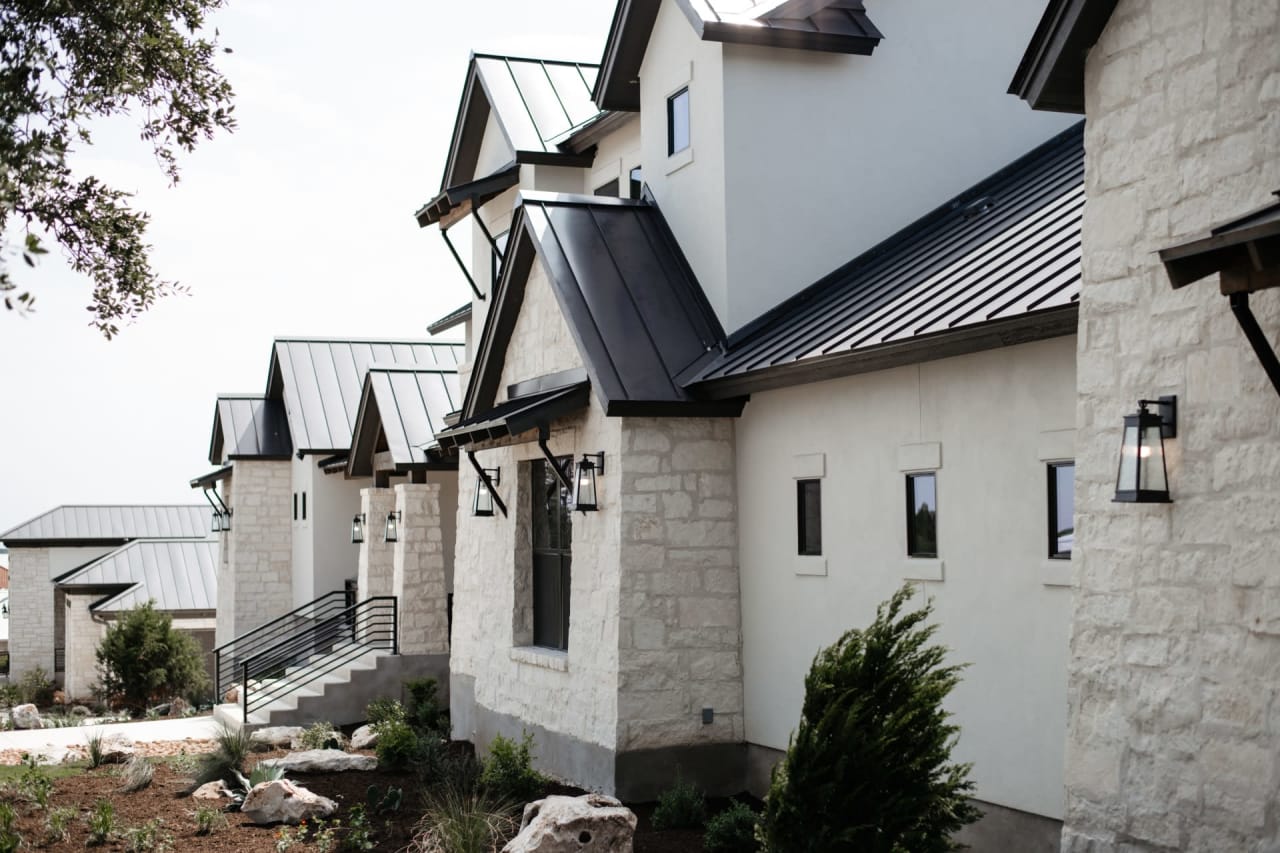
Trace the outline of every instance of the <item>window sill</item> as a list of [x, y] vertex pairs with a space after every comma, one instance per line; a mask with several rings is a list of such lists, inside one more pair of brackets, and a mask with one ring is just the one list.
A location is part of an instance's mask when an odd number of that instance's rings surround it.
[[665, 174], [670, 175], [678, 171], [693, 162], [693, 148], [690, 146], [680, 151], [669, 155], [665, 165]]
[[567, 652], [548, 648], [532, 646], [513, 647], [510, 651], [510, 659], [515, 662], [562, 672], [568, 672], [568, 659]]
[[794, 574], [798, 576], [818, 576], [825, 577], [828, 573], [826, 557], [814, 555], [797, 555], [794, 559]]
[[944, 561], [936, 558], [908, 558], [903, 568], [902, 577], [907, 580], [931, 581], [940, 582], [944, 580]]
[[1045, 559], [1041, 565], [1041, 581], [1045, 586], [1062, 587], [1072, 587], [1072, 565], [1070, 559]]

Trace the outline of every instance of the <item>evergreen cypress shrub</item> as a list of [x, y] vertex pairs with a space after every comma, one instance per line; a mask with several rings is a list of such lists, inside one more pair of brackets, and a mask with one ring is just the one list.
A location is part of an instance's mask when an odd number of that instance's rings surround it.
[[96, 652], [101, 692], [118, 701], [135, 715], [141, 714], [152, 702], [179, 696], [191, 696], [208, 690], [209, 680], [204, 668], [202, 651], [193, 637], [172, 627], [172, 620], [168, 615], [154, 609], [154, 602], [150, 601], [123, 614], [109, 627]]
[[930, 642], [937, 626], [926, 624], [933, 606], [903, 612], [913, 591], [907, 584], [877, 610], [877, 617], [866, 630], [850, 630], [832, 646], [819, 652], [805, 681], [806, 690], [800, 723], [783, 760], [776, 766], [761, 823], [761, 838], [770, 853], [825, 853], [854, 850], [860, 853], [932, 853], [957, 849], [951, 834], [980, 817], [969, 801], [971, 765], [950, 762], [959, 728], [950, 723], [942, 702], [959, 681], [962, 665], [944, 666], [945, 648]]

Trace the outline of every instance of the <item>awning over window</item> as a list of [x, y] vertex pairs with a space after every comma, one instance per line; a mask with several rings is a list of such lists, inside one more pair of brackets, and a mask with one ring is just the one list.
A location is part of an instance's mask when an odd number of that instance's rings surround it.
[[[415, 215], [420, 227], [426, 227], [441, 221], [444, 229], [455, 221], [518, 183], [520, 170], [519, 163], [513, 162], [491, 175], [447, 188], [420, 209]], [[451, 216], [455, 211], [459, 211], [456, 216]]]
[[461, 446], [523, 433], [585, 408], [589, 403], [590, 384], [587, 380], [564, 387], [527, 395], [509, 400], [437, 434], [436, 439], [442, 448]]
[[191, 488], [210, 488], [218, 482], [232, 477], [233, 466], [227, 465], [194, 479], [190, 481]]
[[1252, 291], [1280, 285], [1280, 205], [1279, 201], [1242, 217], [1212, 228], [1208, 236], [1161, 250], [1159, 254], [1174, 288], [1182, 287], [1214, 273], [1223, 273], [1221, 285], [1223, 293]]

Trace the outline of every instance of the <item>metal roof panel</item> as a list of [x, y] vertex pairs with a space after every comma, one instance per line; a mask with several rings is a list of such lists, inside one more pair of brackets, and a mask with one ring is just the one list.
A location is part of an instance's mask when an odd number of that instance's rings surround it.
[[139, 540], [124, 546], [59, 579], [59, 586], [70, 587], [127, 586], [128, 588], [93, 606], [95, 611], [116, 612], [129, 609], [155, 599], [157, 609], [164, 611], [206, 611], [216, 609], [216, 576], [219, 548], [217, 540], [185, 540]]
[[100, 541], [104, 542], [181, 537], [201, 538], [207, 535], [208, 512], [204, 505], [68, 505], [55, 508], [6, 531], [0, 537], [8, 546], [26, 541]]

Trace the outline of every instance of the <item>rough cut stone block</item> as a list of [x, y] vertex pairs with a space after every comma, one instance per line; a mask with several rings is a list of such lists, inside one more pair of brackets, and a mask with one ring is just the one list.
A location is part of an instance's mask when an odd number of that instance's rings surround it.
[[614, 798], [598, 794], [589, 794], [581, 797], [553, 796], [525, 805], [520, 833], [503, 848], [503, 853], [631, 853], [637, 820], [636, 815]]

